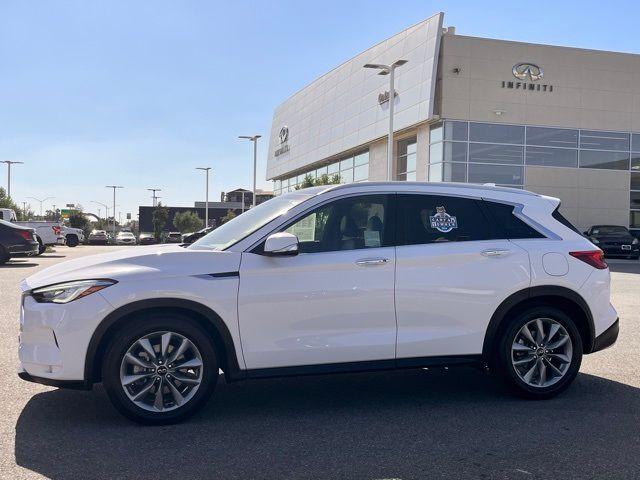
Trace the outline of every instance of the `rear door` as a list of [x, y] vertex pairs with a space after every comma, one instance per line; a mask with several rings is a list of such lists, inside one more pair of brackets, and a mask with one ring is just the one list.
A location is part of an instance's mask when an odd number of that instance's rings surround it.
[[404, 358], [476, 354], [481, 353], [485, 332], [491, 317], [501, 302], [511, 294], [530, 285], [529, 257], [526, 251], [495, 232], [482, 204], [482, 200], [440, 195], [398, 194], [398, 224], [396, 258], [396, 310], [398, 326], [397, 358]]

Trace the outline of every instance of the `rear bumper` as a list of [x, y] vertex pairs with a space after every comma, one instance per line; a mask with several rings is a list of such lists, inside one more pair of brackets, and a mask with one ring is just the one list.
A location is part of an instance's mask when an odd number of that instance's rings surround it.
[[615, 343], [618, 337], [619, 333], [619, 319], [615, 319], [617, 320], [605, 331], [595, 338], [593, 348], [591, 353], [599, 351], [609, 347]]
[[12, 256], [26, 256], [37, 255], [39, 248], [39, 243], [36, 241], [33, 242], [25, 243], [24, 244], [12, 245], [8, 247], [9, 254]]

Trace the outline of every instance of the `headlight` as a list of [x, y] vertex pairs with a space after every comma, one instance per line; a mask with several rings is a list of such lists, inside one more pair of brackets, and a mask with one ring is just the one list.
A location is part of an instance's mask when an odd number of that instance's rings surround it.
[[634, 240], [632, 242], [633, 245], [637, 245], [640, 241], [639, 242], [638, 238], [634, 238]]
[[112, 280], [86, 280], [82, 281], [67, 282], [34, 289], [30, 294], [38, 303], [54, 303], [65, 304], [80, 298], [85, 297], [114, 284], [118, 282]]
[[597, 240], [598, 239], [592, 238], [590, 239], [592, 243], [597, 245], [597, 244], [601, 243]]

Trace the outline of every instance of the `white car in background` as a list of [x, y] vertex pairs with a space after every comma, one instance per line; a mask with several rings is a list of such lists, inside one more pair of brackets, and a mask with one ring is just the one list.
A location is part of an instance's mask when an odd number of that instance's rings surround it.
[[118, 245], [136, 245], [137, 241], [136, 242], [136, 237], [129, 231], [122, 231], [117, 234], [115, 241], [117, 246]]
[[177, 423], [199, 409], [214, 390], [220, 368], [228, 381], [289, 375], [469, 364], [490, 365], [516, 393], [529, 398], [550, 398], [565, 390], [577, 375], [583, 356], [613, 345], [618, 335], [618, 316], [610, 301], [610, 275], [601, 251], [581, 235], [558, 211], [559, 200], [515, 189], [465, 184], [394, 182], [366, 183], [308, 188], [273, 198], [212, 231], [189, 247], [165, 245], [79, 258], [39, 271], [22, 282], [19, 353], [21, 378], [49, 385], [88, 388], [101, 380], [112, 402], [122, 414], [143, 424]]

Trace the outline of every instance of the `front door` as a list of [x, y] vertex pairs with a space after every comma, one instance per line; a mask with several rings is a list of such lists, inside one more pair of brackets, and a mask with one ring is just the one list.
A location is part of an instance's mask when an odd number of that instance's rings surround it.
[[300, 252], [297, 256], [278, 257], [261, 255], [261, 246], [242, 255], [238, 308], [242, 348], [248, 369], [386, 360], [392, 361], [395, 356], [396, 325], [394, 301], [395, 250], [393, 246], [394, 225], [392, 211], [394, 195], [359, 195], [333, 200], [300, 217], [281, 230], [298, 235]]

